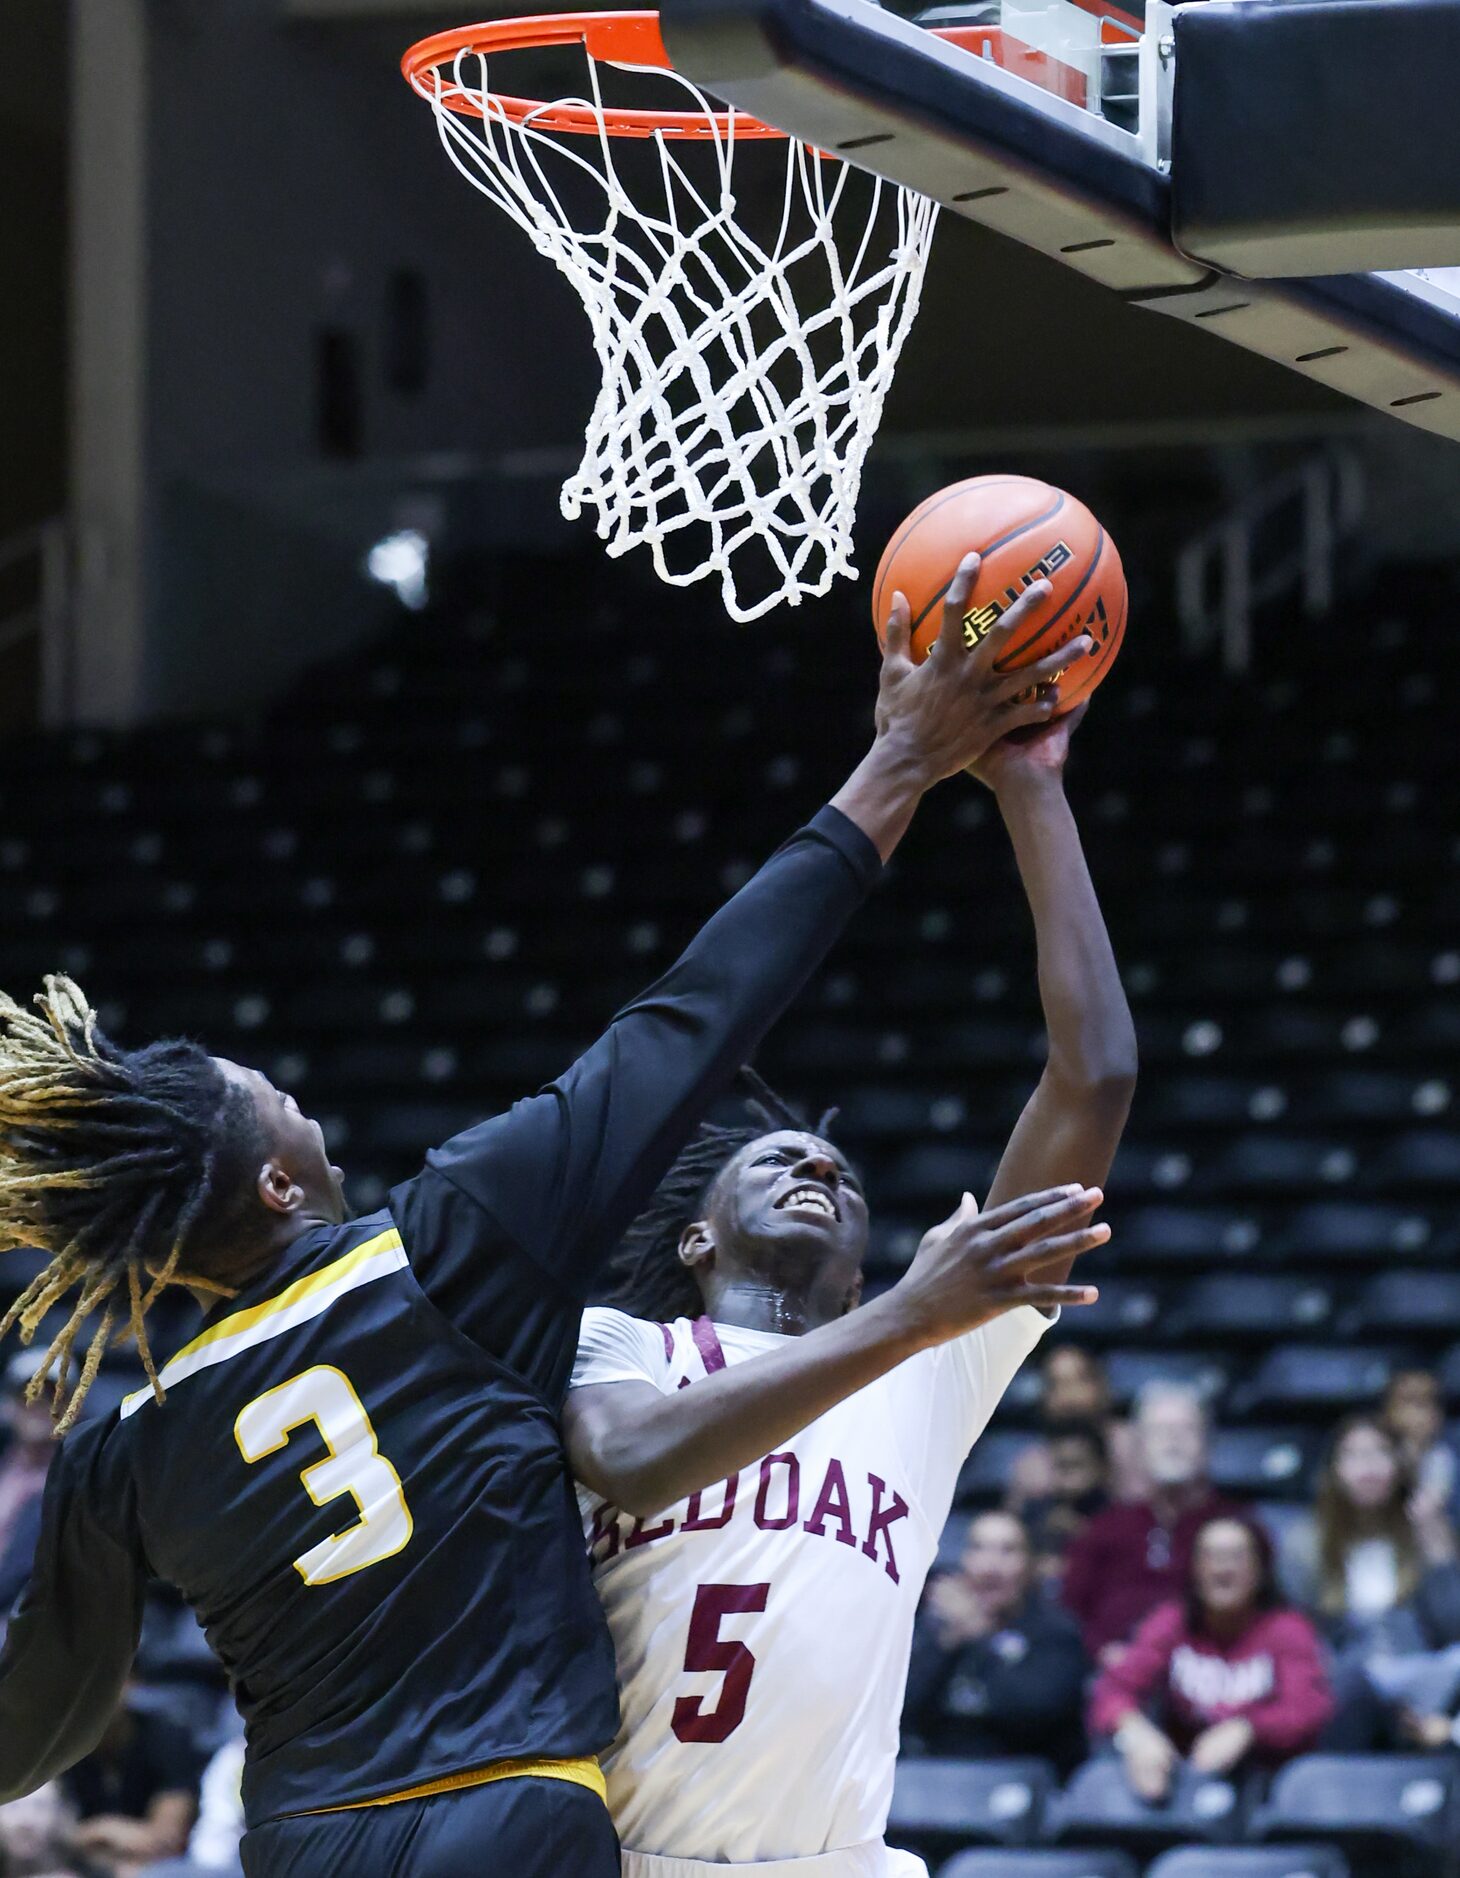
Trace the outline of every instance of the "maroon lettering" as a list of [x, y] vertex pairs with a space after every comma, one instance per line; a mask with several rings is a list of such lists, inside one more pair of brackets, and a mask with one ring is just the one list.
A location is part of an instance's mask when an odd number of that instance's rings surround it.
[[900, 1581], [890, 1530], [893, 1523], [908, 1516], [909, 1508], [900, 1494], [892, 1489], [890, 1502], [884, 1507], [883, 1500], [889, 1491], [885, 1482], [875, 1475], [869, 1474], [868, 1479], [873, 1491], [873, 1505], [867, 1536], [862, 1546], [863, 1553], [876, 1562], [878, 1555], [878, 1538], [885, 1538], [887, 1555], [884, 1568], [895, 1583]]
[[739, 1477], [736, 1473], [723, 1482], [723, 1503], [719, 1512], [706, 1517], [703, 1512], [701, 1491], [695, 1492], [689, 1500], [682, 1526], [683, 1531], [704, 1531], [721, 1529], [729, 1523], [735, 1508]]
[[832, 1459], [804, 1530], [816, 1536], [826, 1536], [827, 1517], [834, 1519], [836, 1526], [835, 1536], [838, 1543], [855, 1547], [857, 1538], [853, 1527], [849, 1494], [842, 1465], [838, 1460]]
[[597, 1564], [604, 1563], [618, 1555], [620, 1548], [619, 1513], [611, 1504], [603, 1502], [594, 1509], [592, 1528], [589, 1544], [589, 1556], [592, 1563]]
[[722, 1743], [742, 1722], [756, 1659], [746, 1644], [719, 1637], [720, 1622], [730, 1614], [764, 1612], [770, 1587], [768, 1582], [754, 1585], [709, 1584], [698, 1586], [689, 1624], [684, 1666], [687, 1672], [721, 1672], [724, 1678], [717, 1704], [708, 1709], [699, 1696], [682, 1696], [677, 1699], [670, 1720], [676, 1739], [688, 1743]]
[[663, 1520], [658, 1526], [646, 1528], [643, 1518], [637, 1518], [625, 1542], [625, 1550], [645, 1545], [669, 1535], [674, 1531], [674, 1519], [670, 1517]]
[[[798, 1458], [790, 1451], [769, 1454], [761, 1463], [760, 1480], [754, 1511], [755, 1524], [762, 1530], [785, 1530], [796, 1523], [799, 1511], [799, 1489], [800, 1471]], [[768, 1499], [773, 1475], [772, 1470], [778, 1465], [784, 1465], [786, 1472], [786, 1507], [783, 1516], [771, 1517], [768, 1512]]]

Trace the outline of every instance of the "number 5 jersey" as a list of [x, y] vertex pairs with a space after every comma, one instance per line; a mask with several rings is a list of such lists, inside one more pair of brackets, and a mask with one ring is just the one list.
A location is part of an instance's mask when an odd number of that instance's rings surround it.
[[[959, 1468], [1013, 1376], [1051, 1321], [1022, 1308], [912, 1359], [829, 1411], [776, 1453], [647, 1520], [631, 1518], [580, 1486], [578, 1495], [594, 1578], [616, 1649], [622, 1719], [604, 1766], [614, 1821], [626, 1850], [672, 1858], [741, 1864], [806, 1857], [880, 1841], [889, 1807], [915, 1612], [954, 1494]], [[663, 1325], [591, 1308], [585, 1315], [571, 1386], [639, 1381], [670, 1395], [784, 1343], [783, 1336], [700, 1320]]]

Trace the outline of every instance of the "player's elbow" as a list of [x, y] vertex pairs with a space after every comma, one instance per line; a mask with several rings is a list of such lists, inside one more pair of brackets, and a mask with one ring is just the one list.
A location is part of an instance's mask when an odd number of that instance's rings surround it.
[[1120, 1034], [1101, 1040], [1084, 1050], [1073, 1060], [1051, 1061], [1050, 1070], [1064, 1103], [1104, 1129], [1121, 1129], [1132, 1105], [1137, 1084], [1138, 1066], [1134, 1033], [1127, 1038]]
[[680, 1496], [662, 1484], [663, 1470], [652, 1451], [646, 1452], [643, 1440], [633, 1441], [611, 1434], [591, 1441], [570, 1439], [569, 1448], [573, 1472], [580, 1482], [622, 1512], [642, 1521], [654, 1517]]

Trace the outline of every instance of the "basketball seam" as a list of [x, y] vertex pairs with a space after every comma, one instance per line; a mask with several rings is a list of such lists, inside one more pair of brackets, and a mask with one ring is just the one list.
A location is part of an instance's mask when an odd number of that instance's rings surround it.
[[1043, 622], [1036, 632], [1017, 646], [1008, 648], [996, 669], [1006, 672], [1018, 670], [1018, 666], [1009, 666], [1005, 661], [1023, 654], [1036, 645], [1051, 630], [1076, 602], [1095, 574], [1102, 559], [1107, 540], [1105, 532], [1101, 526], [1096, 552], [1076, 588], [1050, 618]]
[[1127, 592], [1119, 622], [1082, 681], [1085, 687], [1086, 697], [1106, 666], [1111, 662], [1122, 644], [1129, 607], [1129, 597]]
[[[1029, 530], [1051, 519], [1062, 509], [1065, 499], [1064, 492], [1058, 492], [1058, 499], [1053, 507], [1007, 533], [979, 551], [982, 559], [1008, 545]], [[956, 572], [929, 601], [910, 626], [910, 635], [916, 632], [934, 606], [943, 598], [956, 576]]]
[[[917, 528], [943, 506], [975, 485], [986, 487], [1008, 486], [1020, 482], [1038, 480], [1017, 476], [995, 477], [967, 477], [946, 491], [941, 499], [914, 520], [907, 520], [903, 534], [890, 546], [885, 558], [888, 565]], [[878, 578], [874, 587], [873, 602], [874, 618], [880, 623], [880, 596], [886, 576], [885, 570]]]

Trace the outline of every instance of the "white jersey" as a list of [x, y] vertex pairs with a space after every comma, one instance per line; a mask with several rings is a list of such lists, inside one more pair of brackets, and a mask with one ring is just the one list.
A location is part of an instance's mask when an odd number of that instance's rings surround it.
[[[950, 1508], [960, 1467], [1013, 1376], [1051, 1322], [1031, 1307], [1002, 1316], [969, 1336], [920, 1354], [837, 1406], [761, 1462], [643, 1522], [578, 1489], [596, 1585], [616, 1644], [622, 1724], [604, 1763], [613, 1817], [626, 1850], [731, 1865], [808, 1857], [880, 1841], [889, 1808], [915, 1611]], [[701, 1320], [661, 1325], [602, 1308], [585, 1314], [571, 1386], [634, 1381], [670, 1394], [783, 1344], [785, 1337]]]

